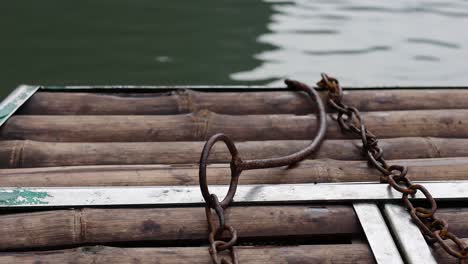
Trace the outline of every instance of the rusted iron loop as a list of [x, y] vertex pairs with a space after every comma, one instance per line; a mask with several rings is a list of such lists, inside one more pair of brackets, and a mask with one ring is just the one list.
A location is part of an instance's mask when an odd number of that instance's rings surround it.
[[229, 237], [230, 237], [229, 241], [227, 241], [217, 240], [216, 236], [217, 236], [214, 232], [210, 233], [209, 240], [210, 243], [214, 243], [216, 246], [216, 250], [221, 251], [226, 250], [234, 246], [237, 241], [237, 232], [232, 226], [228, 225], [226, 225], [221, 232], [221, 234], [225, 232], [225, 231], [229, 232]]
[[[413, 184], [411, 180], [406, 177], [407, 171], [408, 171], [406, 166], [394, 165], [388, 166], [388, 170], [391, 174], [386, 177], [386, 182], [396, 190], [404, 194], [414, 195], [417, 191], [416, 190], [409, 188], [414, 185]], [[403, 187], [399, 184], [403, 183], [405, 187]]]
[[325, 108], [319, 94], [312, 88], [302, 83], [291, 80], [285, 81], [289, 88], [301, 91], [306, 92], [317, 106], [317, 117], [318, 127], [311, 143], [303, 149], [295, 153], [282, 157], [266, 159], [248, 160], [242, 160], [232, 140], [224, 134], [216, 134], [209, 138], [204, 147], [200, 159], [199, 176], [199, 180], [201, 191], [206, 203], [214, 209], [207, 182], [207, 175], [206, 171], [209, 155], [212, 148], [218, 141], [223, 141], [228, 148], [232, 156], [231, 163], [231, 183], [227, 195], [220, 203], [222, 208], [226, 209], [228, 205], [232, 202], [236, 190], [239, 177], [243, 170], [247, 170], [287, 166], [298, 163], [312, 154], [320, 145], [323, 141], [326, 131], [326, 117]]
[[[209, 228], [209, 237], [210, 246], [209, 250], [213, 263], [218, 264], [237, 264], [238, 260], [233, 247], [237, 240], [237, 233], [235, 229], [225, 223], [224, 215], [224, 211], [234, 199], [240, 174], [243, 170], [247, 170], [287, 166], [290, 168], [310, 155], [318, 148], [323, 141], [326, 131], [326, 117], [325, 108], [320, 96], [315, 90], [304, 84], [296, 81], [286, 80], [285, 83], [289, 88], [305, 92], [317, 106], [317, 121], [318, 125], [312, 142], [303, 149], [295, 153], [283, 157], [266, 159], [248, 160], [242, 160], [233, 141], [224, 134], [216, 134], [209, 138], [204, 147], [201, 154], [199, 170], [199, 181], [201, 192], [206, 203], [205, 210], [207, 221]], [[231, 179], [228, 192], [220, 203], [216, 194], [211, 194], [208, 187], [207, 178], [207, 171], [208, 159], [212, 148], [218, 141], [222, 141], [227, 147], [231, 155], [230, 167], [231, 171]], [[217, 252], [229, 250], [231, 254], [231, 261], [226, 260], [224, 257], [219, 257]], [[231, 239], [227, 242], [220, 240], [225, 230], [230, 233]], [[219, 227], [217, 229], [212, 216], [212, 208], [218, 216]], [[351, 120], [353, 111], [351, 110], [350, 118]], [[339, 89], [339, 84], [335, 84]]]
[[[211, 194], [213, 197], [213, 201], [216, 201], [217, 203], [215, 211], [218, 216], [219, 223], [219, 227], [216, 227], [215, 222], [213, 221], [211, 209], [207, 204], [205, 207], [205, 211], [207, 219], [209, 232], [208, 238], [210, 245], [209, 252], [211, 256], [213, 263], [218, 264], [224, 263], [231, 264], [238, 263], [237, 256], [234, 250], [233, 246], [237, 241], [237, 233], [235, 229], [231, 226], [225, 224], [224, 215], [224, 209], [222, 209], [217, 198], [215, 194]], [[218, 251], [224, 251], [229, 249], [232, 262], [227, 260], [223, 257], [218, 257]], [[230, 240], [226, 242], [221, 240], [216, 239], [221, 239], [222, 235], [225, 231], [228, 231], [230, 235]]]
[[362, 144], [363, 142], [363, 148], [367, 150], [370, 150], [374, 152], [374, 158], [379, 159], [381, 155], [379, 154], [383, 151], [382, 150], [378, 145], [378, 141], [376, 137], [370, 132], [366, 128], [364, 123], [361, 123], [360, 127], [361, 128], [357, 131], [354, 132], [358, 134], [360, 133]]
[[411, 208], [407, 206], [408, 211], [413, 221], [419, 228], [422, 233], [426, 238], [427, 239], [431, 240], [432, 238], [432, 242], [435, 242], [436, 241], [434, 235], [434, 234], [427, 224], [423, 222], [423, 220], [417, 217], [416, 211], [413, 205], [411, 203]]
[[[238, 263], [237, 256], [234, 250], [233, 246], [237, 241], [237, 233], [235, 229], [231, 226], [225, 224], [224, 214], [224, 210], [221, 206], [215, 194], [211, 194], [213, 200], [215, 204], [215, 211], [218, 217], [219, 227], [217, 227], [212, 217], [212, 210], [207, 204], [205, 207], [205, 211], [208, 224], [209, 233], [208, 238], [210, 245], [209, 252], [211, 256], [213, 263], [218, 264], [224, 263], [231, 264]], [[225, 259], [225, 257], [219, 257], [218, 254], [219, 251], [224, 251], [229, 249], [230, 253], [231, 261]], [[226, 242], [221, 240], [222, 235], [225, 231], [229, 232], [230, 239]]]
[[217, 247], [219, 243], [216, 243], [219, 242], [224, 242], [222, 241], [218, 241], [214, 243], [210, 245], [209, 252], [211, 256], [212, 262], [215, 264], [239, 264], [236, 252], [234, 248], [229, 249], [230, 253], [230, 256], [231, 260], [228, 260], [224, 257], [219, 257]]
[[371, 165], [378, 169], [380, 172], [386, 176], [390, 175], [391, 173], [392, 172], [388, 171], [388, 166], [385, 161], [381, 162], [380, 160], [382, 159], [377, 160], [374, 156], [372, 152], [369, 149], [366, 154], [367, 157], [369, 162], [371, 163]]
[[289, 166], [296, 164], [305, 159], [319, 148], [325, 136], [327, 123], [326, 122], [326, 116], [325, 107], [320, 96], [315, 89], [312, 88], [303, 83], [292, 80], [285, 80], [285, 84], [291, 89], [305, 92], [316, 105], [317, 111], [317, 121], [318, 125], [311, 143], [301, 150], [295, 153], [286, 156], [275, 158], [251, 160], [243, 160], [239, 166], [241, 170], [246, 170], [270, 168], [276, 167]]
[[342, 89], [340, 85], [338, 80], [335, 78], [331, 77], [324, 73], [322, 73], [321, 76], [322, 78], [317, 84], [318, 87], [328, 89], [329, 93], [329, 97], [330, 97], [335, 101], [341, 101], [343, 94]]
[[[388, 171], [389, 166], [383, 156], [383, 148], [382, 148], [376, 144], [377, 145], [368, 145], [368, 147], [374, 159], [377, 161]], [[389, 171], [388, 173], [390, 173]]]
[[341, 129], [347, 131], [351, 131], [357, 133], [361, 133], [361, 129], [362, 123], [359, 111], [357, 108], [347, 106], [343, 106], [343, 111], [339, 111], [337, 117], [338, 124], [339, 124]]
[[212, 218], [211, 208], [207, 205], [205, 208], [206, 218], [207, 216], [207, 221], [209, 225], [209, 231], [212, 232], [216, 231], [217, 236], [219, 237], [222, 233], [225, 228], [225, 225], [224, 210], [221, 206], [220, 202], [215, 194], [211, 194], [211, 196], [213, 204], [214, 210], [218, 218], [219, 227], [217, 228], [213, 227], [215, 226], [213, 221]]
[[434, 203], [435, 207], [432, 206], [432, 200], [428, 199], [426, 200], [430, 201], [431, 207], [432, 208], [417, 207], [415, 207], [416, 215], [420, 218], [427, 219], [427, 218], [431, 219], [435, 213], [437, 206], [434, 199]]
[[437, 205], [435, 200], [429, 192], [423, 185], [418, 184], [414, 184], [408, 187], [408, 188], [412, 190], [416, 190], [421, 191], [424, 195], [426, 199], [426, 200], [430, 205], [430, 209], [421, 208], [421, 207], [416, 208], [412, 205], [410, 201], [409, 202], [408, 194], [404, 193], [403, 195], [403, 199], [408, 208], [414, 209], [416, 214], [419, 218], [428, 218], [433, 216], [437, 209]]
[[367, 131], [364, 124], [362, 123], [361, 122], [359, 132], [357, 132], [361, 134], [361, 139], [363, 147], [363, 148], [368, 149], [370, 148], [368, 139], [369, 137], [366, 132], [368, 132]]
[[399, 180], [400, 179], [406, 177], [408, 170], [409, 169], [405, 166], [397, 165], [391, 165], [388, 167], [388, 171], [390, 171], [392, 175]]
[[207, 141], [203, 149], [201, 156], [199, 168], [199, 181], [201, 192], [203, 196], [205, 201], [209, 207], [214, 209], [214, 201], [212, 201], [212, 197], [208, 187], [207, 180], [206, 168], [208, 164], [208, 160], [210, 152], [213, 146], [219, 141], [224, 142], [228, 148], [232, 157], [231, 162], [231, 179], [229, 188], [228, 192], [225, 197], [220, 203], [221, 206], [224, 210], [231, 203], [235, 194], [237, 187], [238, 180], [241, 170], [238, 169], [238, 164], [242, 163], [241, 159], [238, 156], [238, 151], [233, 142], [230, 138], [223, 134], [215, 134]]
[[[387, 182], [391, 187], [400, 192], [407, 195], [414, 195], [416, 192], [416, 190], [411, 189], [412, 183], [408, 178], [404, 177], [400, 177], [393, 174], [392, 174], [387, 177]], [[405, 187], [403, 187], [399, 184], [402, 183], [403, 183]]]
[[435, 230], [432, 232], [438, 231], [441, 238], [444, 240], [448, 232], [448, 224], [445, 220], [436, 218], [434, 216], [434, 219], [432, 223], [430, 224], [431, 230]]
[[333, 108], [339, 111], [340, 112], [345, 112], [347, 111], [345, 107], [347, 107], [344, 104], [338, 101], [332, 100], [334, 99], [329, 98], [327, 102], [333, 107], [331, 108]]

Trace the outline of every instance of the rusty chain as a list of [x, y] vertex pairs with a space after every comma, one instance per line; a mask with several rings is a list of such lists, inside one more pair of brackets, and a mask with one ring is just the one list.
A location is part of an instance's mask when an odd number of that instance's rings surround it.
[[[224, 212], [233, 200], [237, 187], [239, 176], [245, 170], [261, 169], [268, 168], [286, 166], [292, 166], [303, 160], [313, 153], [320, 145], [325, 137], [326, 127], [326, 117], [325, 108], [319, 94], [313, 89], [302, 83], [286, 79], [285, 83], [291, 89], [305, 92], [317, 106], [318, 127], [311, 143], [303, 149], [295, 153], [282, 157], [266, 159], [248, 160], [241, 159], [234, 143], [229, 137], [223, 134], [217, 134], [212, 136], [206, 143], [201, 154], [199, 172], [199, 182], [202, 194], [205, 201], [205, 210], [208, 226], [209, 233], [208, 238], [210, 244], [209, 251], [213, 264], [238, 264], [238, 258], [236, 254], [234, 246], [237, 241], [237, 234], [236, 230], [225, 222]], [[212, 148], [219, 141], [224, 142], [228, 149], [231, 155], [230, 170], [231, 168], [231, 179], [228, 191], [224, 199], [220, 202], [217, 196], [209, 191], [208, 187], [206, 170], [207, 168], [209, 155]], [[223, 251], [229, 251], [229, 259], [218, 254]], [[218, 227], [213, 219], [212, 210], [216, 213], [218, 220]], [[229, 237], [228, 241], [221, 240], [225, 232], [229, 232]]]
[[[379, 146], [377, 137], [368, 130], [358, 110], [354, 107], [350, 107], [342, 102], [343, 94], [342, 89], [337, 79], [322, 74], [322, 79], [316, 84], [321, 88], [328, 89], [328, 103], [333, 109], [337, 111], [337, 121], [342, 131], [356, 134], [362, 139], [362, 153], [367, 159], [370, 166], [374, 167], [382, 173], [380, 180], [383, 183], [387, 183], [393, 188], [402, 194], [402, 199], [414, 222], [419, 228], [429, 243], [439, 243], [442, 248], [449, 254], [459, 259], [462, 264], [464, 259], [468, 259], [468, 246], [459, 238], [448, 230], [448, 222], [435, 216], [437, 205], [435, 200], [427, 189], [422, 184], [414, 184], [407, 176], [408, 170], [406, 166], [398, 165], [389, 165], [383, 157], [383, 149]], [[419, 191], [425, 196], [425, 200], [429, 207], [427, 208], [415, 206], [409, 197], [414, 195]], [[456, 248], [451, 246], [446, 242], [449, 240], [454, 241]]]

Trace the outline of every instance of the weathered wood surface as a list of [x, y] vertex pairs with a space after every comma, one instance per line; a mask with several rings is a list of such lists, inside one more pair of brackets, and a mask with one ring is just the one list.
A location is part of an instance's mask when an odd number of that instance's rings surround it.
[[[199, 92], [191, 90], [179, 90], [171, 92], [134, 94], [130, 95], [125, 93], [117, 94], [104, 94], [73, 92], [38, 92], [20, 109], [19, 114], [73, 115], [152, 115], [183, 114], [205, 109], [218, 113], [234, 115], [263, 114], [300, 114], [311, 113], [314, 107], [305, 94], [291, 91], [265, 92]], [[425, 90], [411, 89], [405, 89], [377, 90], [345, 90], [344, 103], [354, 105], [362, 111], [408, 110], [423, 109], [468, 109], [468, 89], [430, 89]], [[322, 98], [326, 97], [325, 92], [321, 92]]]
[[[66, 142], [112, 142], [177, 141], [203, 141], [217, 133], [225, 133], [237, 141], [258, 140], [307, 140], [311, 138], [317, 127], [315, 115], [249, 115], [245, 116], [221, 115], [206, 111], [200, 111], [193, 114], [149, 116], [90, 116], [17, 115], [10, 118], [0, 129], [0, 138], [5, 139], [27, 139], [43, 141]], [[460, 138], [468, 138], [468, 110], [425, 110], [403, 111], [369, 112], [361, 113], [368, 128], [381, 138], [421, 136]], [[352, 134], [346, 134], [341, 131], [337, 123], [329, 116], [327, 139], [339, 139], [356, 137]]]
[[[25, 187], [84, 186], [153, 186], [198, 185], [198, 165], [118, 165], [114, 166], [92, 166], [58, 167], [18, 169], [0, 169], [0, 186], [9, 187]], [[243, 172], [239, 184], [275, 184], [349, 182], [379, 182], [380, 173], [375, 169], [368, 166], [366, 161], [341, 161], [325, 159], [303, 161], [294, 169], [277, 168], [249, 171]], [[458, 158], [419, 159], [409, 160], [388, 160], [388, 164], [399, 164], [409, 166], [408, 176], [413, 180], [420, 181], [443, 180], [468, 180], [468, 158], [462, 157]], [[228, 164], [214, 164], [209, 167], [209, 184], [228, 184], [230, 179], [230, 169]]]
[[[187, 263], [206, 264], [212, 263], [206, 247], [181, 247], [159, 248], [123, 248], [100, 246], [93, 246], [62, 250], [9, 253], [0, 253], [0, 263], [37, 264], [67, 263], [82, 264], [92, 263], [101, 264], [113, 263], [118, 264], [136, 263], [183, 264]], [[240, 263], [247, 264], [284, 264], [351, 263], [375, 263], [372, 253], [366, 244], [358, 243], [351, 244], [311, 245], [285, 246], [241, 246], [236, 248]], [[451, 264], [458, 264], [457, 259], [448, 255], [440, 246], [435, 244], [432, 251], [438, 263]], [[468, 239], [464, 238], [465, 243], [468, 243]]]
[[[125, 264], [132, 263], [185, 264], [212, 264], [207, 247], [183, 247], [161, 248], [123, 248], [96, 246], [94, 247], [84, 247], [72, 249], [39, 252], [7, 253], [0, 254], [0, 263], [37, 264], [55, 263], [60, 264], [64, 263], [85, 264], [93, 263], [96, 264], [120, 263]], [[366, 244], [358, 243], [354, 244], [314, 245], [285, 246], [236, 247], [236, 251], [241, 264], [305, 264], [328, 263], [339, 263], [343, 264], [360, 263], [364, 264], [375, 263], [371, 252], [369, 248]]]
[[[0, 141], [0, 168], [18, 168], [64, 166], [93, 165], [118, 165], [141, 164], [177, 164], [198, 163], [204, 142], [144, 142], [136, 143], [108, 142], [95, 143], [41, 142], [25, 140], [26, 141]], [[383, 139], [379, 141], [387, 159], [408, 159], [454, 157], [468, 157], [468, 139], [414, 137], [412, 138], [405, 138]], [[243, 159], [256, 159], [283, 156], [298, 151], [307, 145], [309, 141], [251, 141], [235, 143]], [[358, 160], [362, 158], [360, 148], [360, 140], [325, 140], [319, 150], [309, 158], [314, 159]], [[218, 143], [214, 148], [210, 158], [213, 163], [222, 163], [230, 160], [230, 155], [225, 146]]]
[[[207, 237], [207, 226], [204, 208], [191, 207], [188, 208], [120, 209], [87, 209], [63, 210], [0, 215], [0, 250], [60, 246], [80, 245], [86, 243], [96, 244], [114, 242], [163, 241], [200, 240], [206, 241]], [[360, 226], [352, 207], [348, 206], [253, 206], [249, 207], [232, 207], [225, 212], [226, 221], [235, 227], [239, 235], [246, 241], [250, 238], [267, 238], [296, 237], [321, 239], [348, 238], [361, 232]]]

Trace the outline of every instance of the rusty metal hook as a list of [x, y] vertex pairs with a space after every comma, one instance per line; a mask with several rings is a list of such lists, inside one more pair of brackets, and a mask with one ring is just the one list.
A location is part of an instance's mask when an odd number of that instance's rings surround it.
[[243, 170], [247, 170], [269, 168], [293, 165], [303, 160], [313, 153], [320, 145], [325, 137], [326, 129], [326, 116], [324, 104], [316, 90], [300, 82], [286, 79], [285, 84], [291, 89], [302, 91], [308, 95], [317, 106], [318, 127], [316, 130], [315, 135], [311, 143], [303, 149], [295, 153], [282, 157], [266, 159], [246, 160], [242, 160], [234, 143], [229, 137], [223, 134], [217, 134], [212, 136], [206, 143], [201, 154], [199, 172], [199, 182], [202, 194], [208, 206], [214, 209], [214, 205], [208, 187], [206, 169], [210, 152], [213, 146], [219, 141], [223, 141], [228, 148], [231, 154], [231, 180], [228, 192], [220, 203], [224, 210], [233, 200], [237, 187], [239, 176]]

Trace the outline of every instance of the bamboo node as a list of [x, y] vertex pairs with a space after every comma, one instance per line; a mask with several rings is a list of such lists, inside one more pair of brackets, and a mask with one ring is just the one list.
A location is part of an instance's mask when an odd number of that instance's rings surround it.
[[196, 112], [198, 107], [197, 106], [194, 101], [193, 96], [193, 92], [187, 89], [182, 89], [184, 90], [179, 90], [175, 91], [176, 94], [178, 98], [177, 103], [177, 107], [180, 113], [184, 113], [189, 112], [187, 113], [192, 113]]
[[197, 138], [202, 138], [203, 140], [207, 140], [210, 135], [209, 134], [211, 123], [213, 118], [216, 114], [214, 112], [204, 109], [200, 109], [202, 110], [198, 110], [192, 114], [192, 116], [196, 125], [194, 134], [195, 134]]

